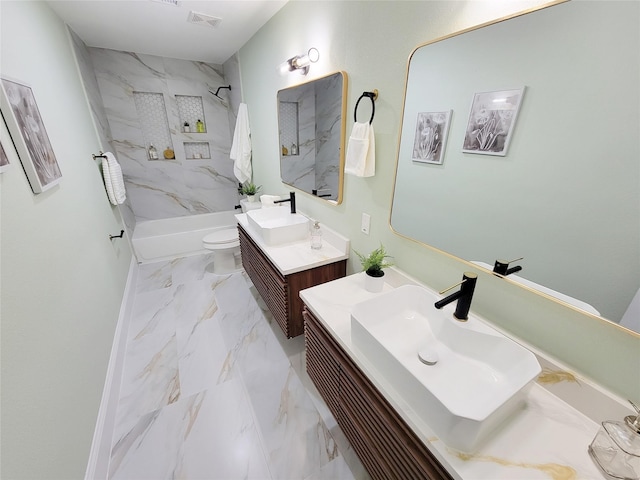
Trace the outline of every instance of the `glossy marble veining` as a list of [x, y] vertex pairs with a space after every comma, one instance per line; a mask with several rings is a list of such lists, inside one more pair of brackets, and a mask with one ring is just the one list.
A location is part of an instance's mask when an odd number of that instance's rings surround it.
[[[139, 221], [229, 210], [238, 202], [237, 181], [233, 173], [233, 163], [229, 158], [232, 134], [228, 101], [217, 98], [209, 91], [227, 83], [222, 66], [211, 64], [96, 48], [88, 48], [89, 53], [107, 120], [115, 153], [122, 168], [127, 193], [135, 219]], [[134, 92], [162, 94], [172, 145], [154, 145], [161, 152], [169, 146], [174, 150], [175, 160], [149, 161], [147, 153], [148, 139], [144, 138], [143, 127], [133, 99]], [[201, 99], [206, 133], [183, 132], [176, 95], [192, 96]], [[210, 158], [188, 158], [185, 144], [206, 141]]]
[[[111, 142], [112, 136], [106, 112], [104, 106], [89, 49], [85, 43], [69, 28], [70, 37], [76, 60], [91, 113], [102, 150], [107, 151], [116, 152], [115, 147]], [[129, 232], [133, 231], [136, 222], [130, 199], [128, 196], [123, 203], [118, 208], [126, 227]], [[99, 152], [90, 152], [98, 155]], [[87, 158], [89, 158], [89, 152], [87, 152]]]
[[211, 254], [140, 266], [134, 309], [127, 337], [124, 372], [112, 446], [109, 479], [157, 479], [161, 478], [218, 479], [339, 479], [368, 478], [361, 465], [304, 372], [304, 342], [302, 338], [287, 340], [261, 304], [249, 280], [243, 272], [220, 276], [208, 273], [205, 268], [212, 260]]

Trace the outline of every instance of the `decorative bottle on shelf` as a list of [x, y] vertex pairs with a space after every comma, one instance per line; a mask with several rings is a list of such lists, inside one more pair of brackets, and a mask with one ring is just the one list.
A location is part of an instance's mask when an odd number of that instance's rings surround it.
[[287, 148], [283, 145], [282, 146], [282, 154], [283, 156], [287, 156], [289, 153]]
[[318, 250], [322, 248], [322, 231], [318, 221], [316, 221], [313, 226], [311, 230], [311, 249]]
[[190, 133], [190, 126], [188, 122], [186, 121], [185, 120], [183, 127], [183, 132], [186, 133]]
[[613, 478], [624, 479], [640, 479], [640, 408], [630, 401], [636, 411], [635, 415], [626, 416], [624, 421], [604, 421], [598, 433], [588, 448], [589, 453], [603, 471]]
[[157, 160], [158, 158], [158, 154], [156, 149], [152, 144], [149, 146], [148, 153], [149, 159], [153, 160]]
[[205, 129], [204, 128], [204, 124], [199, 118], [196, 123], [196, 127], [197, 133], [204, 133]]
[[290, 154], [293, 155], [298, 155], [298, 148], [296, 144], [294, 143], [292, 143], [290, 150]]
[[175, 159], [175, 153], [173, 149], [172, 149], [168, 146], [164, 152], [163, 153], [165, 159]]

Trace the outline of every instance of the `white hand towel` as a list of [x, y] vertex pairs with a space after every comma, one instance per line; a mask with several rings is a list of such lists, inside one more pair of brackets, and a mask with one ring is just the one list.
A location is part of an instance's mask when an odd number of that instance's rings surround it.
[[102, 163], [102, 167], [105, 185], [110, 202], [114, 205], [121, 205], [126, 199], [126, 192], [121, 168], [114, 155], [110, 152], [104, 154], [105, 158]]
[[274, 203], [276, 201], [281, 199], [281, 197], [280, 196], [270, 195], [261, 195], [260, 198], [261, 203], [263, 208], [273, 207], [278, 206], [278, 205]]
[[345, 173], [361, 177], [369, 177], [375, 175], [375, 137], [372, 125], [365, 123], [355, 122], [348, 144], [345, 165]]
[[234, 161], [234, 173], [239, 182], [243, 183], [250, 180], [252, 177], [251, 157], [252, 153], [250, 129], [247, 105], [242, 102], [239, 107], [230, 155], [230, 159]]

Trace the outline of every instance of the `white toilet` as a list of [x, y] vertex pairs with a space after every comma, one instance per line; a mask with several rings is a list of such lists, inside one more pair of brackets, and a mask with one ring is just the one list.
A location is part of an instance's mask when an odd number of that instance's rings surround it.
[[[217, 274], [224, 274], [233, 272], [239, 270], [239, 261], [240, 253], [238, 231], [236, 225], [214, 231], [203, 238], [203, 248], [213, 251], [213, 262], [206, 266], [206, 272]], [[252, 203], [242, 199], [241, 204], [243, 214], [249, 210], [262, 207], [260, 203]]]
[[203, 239], [203, 248], [213, 251], [213, 262], [206, 267], [206, 271], [210, 273], [219, 274], [230, 273], [237, 270], [236, 263], [236, 256], [240, 255], [238, 232], [236, 226], [218, 230], [206, 235]]

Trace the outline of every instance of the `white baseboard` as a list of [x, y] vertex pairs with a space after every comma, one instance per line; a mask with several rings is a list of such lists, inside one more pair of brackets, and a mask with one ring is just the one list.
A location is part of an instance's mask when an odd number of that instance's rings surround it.
[[132, 257], [115, 332], [99, 411], [91, 447], [87, 469], [85, 475], [85, 480], [92, 480], [107, 479], [110, 457], [111, 442], [115, 426], [115, 419], [121, 384], [127, 335], [135, 296], [135, 290], [138, 273], [138, 266], [134, 257]]

